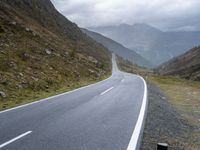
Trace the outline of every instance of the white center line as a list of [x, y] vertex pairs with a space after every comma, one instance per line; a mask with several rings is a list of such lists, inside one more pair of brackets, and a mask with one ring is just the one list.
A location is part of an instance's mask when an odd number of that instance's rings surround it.
[[103, 95], [113, 89], [115, 87], [112, 87], [108, 89], [100, 94], [101, 95]]
[[4, 143], [0, 145], [0, 148], [2, 148], [11, 143], [29, 134], [33, 132], [32, 131], [28, 131], [28, 132], [22, 134]]

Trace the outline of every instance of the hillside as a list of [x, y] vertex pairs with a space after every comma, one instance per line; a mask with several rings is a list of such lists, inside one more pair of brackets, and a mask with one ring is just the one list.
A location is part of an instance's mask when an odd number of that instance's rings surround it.
[[87, 36], [73, 23], [68, 20], [57, 11], [49, 0], [1, 0], [0, 3], [0, 109], [3, 109], [24, 103], [60, 92], [69, 90], [107, 77], [111, 71], [111, 55], [107, 49]]
[[87, 28], [91, 30], [102, 34], [122, 44], [126, 47], [137, 52], [139, 54], [157, 66], [185, 52], [189, 49], [200, 44], [200, 32], [164, 32], [154, 27], [150, 26], [146, 24], [136, 24], [132, 25], [122, 24], [123, 25], [115, 26], [95, 27], [89, 28]]
[[82, 29], [83, 33], [84, 32], [89, 36], [106, 47], [109, 50], [114, 53], [132, 62], [133, 63], [138, 64], [136, 65], [143, 66], [149, 68], [153, 67], [153, 65], [148, 61], [144, 58], [135, 52], [114, 41], [113, 40], [106, 37], [100, 34], [90, 31], [86, 29]]
[[177, 57], [166, 63], [165, 63], [159, 67], [159, 70], [160, 74], [167, 75], [173, 75], [182, 77], [187, 79], [196, 80], [200, 80], [200, 47], [196, 47], [192, 49], [178, 57]]

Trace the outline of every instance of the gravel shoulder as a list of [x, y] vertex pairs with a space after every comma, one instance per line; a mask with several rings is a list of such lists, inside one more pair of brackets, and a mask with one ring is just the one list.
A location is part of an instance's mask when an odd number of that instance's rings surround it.
[[193, 145], [191, 145], [193, 141], [190, 141], [191, 134], [196, 128], [196, 127], [190, 124], [187, 120], [183, 118], [179, 112], [174, 108], [170, 102], [168, 97], [164, 94], [164, 92], [160, 90], [157, 86], [152, 83], [148, 83], [148, 92], [149, 104], [147, 112], [147, 117], [145, 126], [144, 131], [143, 139], [141, 149], [144, 150], [155, 150], [156, 148], [156, 144], [160, 142], [168, 143], [170, 147], [169, 149], [172, 150], [180, 150], [189, 149], [193, 150], [198, 149], [198, 144], [197, 146]]

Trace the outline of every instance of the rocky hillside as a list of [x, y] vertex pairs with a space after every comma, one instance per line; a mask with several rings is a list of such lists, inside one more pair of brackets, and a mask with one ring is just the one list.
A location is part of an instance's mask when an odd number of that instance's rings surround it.
[[55, 94], [54, 92], [59, 89], [68, 90], [103, 78], [109, 75], [111, 71], [111, 55], [107, 49], [86, 35], [73, 23], [68, 20], [57, 11], [49, 0], [1, 0], [0, 3], [0, 109], [14, 106], [25, 102], [25, 100], [33, 100], [49, 94], [50, 93]]
[[86, 33], [89, 36], [106, 47], [109, 50], [114, 53], [132, 62], [133, 63], [134, 63], [140, 66], [150, 68], [154, 66], [148, 61], [144, 58], [135, 52], [114, 41], [113, 40], [106, 37], [98, 33], [90, 31], [86, 29], [82, 29], [82, 31]]
[[196, 47], [192, 49], [180, 56], [175, 58], [168, 62], [164, 64], [159, 67], [159, 71], [161, 74], [168, 75], [173, 75], [182, 77], [187, 79], [196, 80], [200, 81], [200, 47]]
[[123, 25], [115, 26], [110, 26], [100, 27], [88, 28], [91, 30], [102, 34], [122, 44], [126, 47], [137, 52], [139, 54], [145, 58], [150, 61], [156, 66], [158, 66], [163, 63], [185, 52], [189, 49], [200, 44], [200, 32], [164, 32], [154, 27], [150, 26], [146, 24], [136, 24], [132, 25], [122, 24]]

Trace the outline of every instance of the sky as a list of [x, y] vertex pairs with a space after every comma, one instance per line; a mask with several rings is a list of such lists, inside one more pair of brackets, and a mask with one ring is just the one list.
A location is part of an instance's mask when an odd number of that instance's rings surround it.
[[200, 4], [200, 0], [51, 0], [56, 8], [60, 12], [70, 20], [75, 23], [82, 27], [86, 27], [107, 26], [114, 25], [127, 24], [132, 25], [138, 23], [145, 23], [151, 25], [160, 29], [164, 31], [191, 31], [200, 30], [200, 10], [199, 8]]

